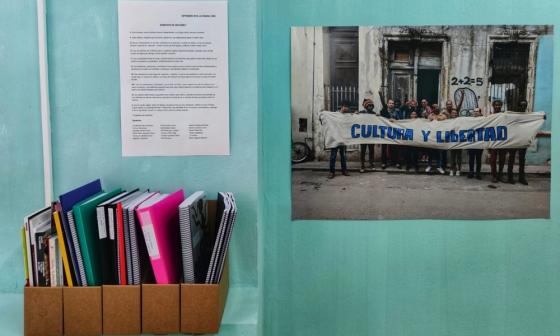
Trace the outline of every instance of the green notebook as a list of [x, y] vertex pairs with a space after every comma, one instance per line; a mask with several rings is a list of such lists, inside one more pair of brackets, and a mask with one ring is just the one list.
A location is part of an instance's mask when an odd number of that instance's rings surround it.
[[109, 192], [103, 192], [93, 196], [77, 204], [72, 208], [78, 235], [80, 250], [82, 255], [87, 282], [89, 286], [101, 285], [102, 281], [100, 253], [99, 250], [99, 239], [96, 212], [97, 205], [119, 194], [123, 191], [119, 188]]

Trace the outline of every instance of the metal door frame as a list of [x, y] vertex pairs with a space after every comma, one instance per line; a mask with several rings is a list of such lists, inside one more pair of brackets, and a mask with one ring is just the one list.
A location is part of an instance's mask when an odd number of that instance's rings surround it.
[[[409, 35], [387, 34], [383, 36], [382, 71], [382, 85], [381, 90], [383, 90], [386, 97], [388, 97], [390, 88], [389, 85], [389, 73], [392, 69], [390, 67], [390, 55], [388, 45], [390, 41], [401, 42], [411, 42], [415, 41], [426, 42], [434, 42], [441, 43], [442, 47], [441, 52], [441, 63], [439, 83], [439, 94], [438, 101], [441, 102], [446, 100], [449, 93], [449, 85], [441, 85], [448, 82], [451, 54], [450, 56], [451, 50], [449, 46], [449, 37], [446, 35], [422, 36], [421, 38], [415, 39], [410, 38]], [[418, 59], [419, 53], [417, 48], [414, 56], [412, 90], [411, 97], [418, 100], [417, 93]]]

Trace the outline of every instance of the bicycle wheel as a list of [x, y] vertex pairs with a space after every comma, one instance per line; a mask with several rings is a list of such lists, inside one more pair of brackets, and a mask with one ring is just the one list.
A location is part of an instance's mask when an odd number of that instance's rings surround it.
[[300, 163], [305, 161], [308, 159], [310, 151], [309, 147], [305, 143], [301, 142], [296, 142], [292, 144], [292, 152], [291, 157], [292, 163]]

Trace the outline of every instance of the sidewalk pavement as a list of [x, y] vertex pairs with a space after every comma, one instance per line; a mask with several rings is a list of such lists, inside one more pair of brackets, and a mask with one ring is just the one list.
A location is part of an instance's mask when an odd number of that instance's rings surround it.
[[[329, 170], [329, 161], [310, 161], [296, 164], [292, 164], [292, 170], [297, 171], [308, 170], [325, 171]], [[551, 165], [526, 165], [525, 170], [526, 174], [530, 174], [550, 176], [551, 169]], [[375, 171], [384, 171], [390, 173], [414, 173], [413, 169], [407, 172], [405, 165], [399, 169], [392, 165], [383, 170], [380, 162], [375, 162]], [[357, 161], [349, 161], [347, 164], [348, 170], [356, 172], [360, 170], [361, 163]], [[482, 164], [481, 172], [484, 174], [490, 174], [490, 164]], [[419, 173], [425, 173], [426, 163], [420, 161], [419, 166]], [[462, 163], [461, 172], [468, 172], [468, 163]], [[337, 161], [335, 170], [340, 171], [340, 162]], [[514, 167], [514, 174], [518, 174], [518, 168], [517, 163]], [[504, 173], [507, 173], [507, 161], [504, 169]], [[437, 172], [433, 165], [431, 173]], [[368, 163], [366, 163], [366, 168], [368, 167]]]
[[550, 218], [550, 177], [531, 174], [527, 176], [528, 185], [504, 183], [490, 183], [490, 176], [485, 174], [481, 180], [468, 178], [464, 173], [457, 177], [440, 175], [391, 173], [376, 172], [363, 174], [350, 172], [349, 176], [344, 176], [337, 172], [336, 177], [330, 180], [327, 173], [309, 170], [292, 171], [292, 219], [364, 220], [381, 219], [428, 219], [476, 220], [535, 218]]

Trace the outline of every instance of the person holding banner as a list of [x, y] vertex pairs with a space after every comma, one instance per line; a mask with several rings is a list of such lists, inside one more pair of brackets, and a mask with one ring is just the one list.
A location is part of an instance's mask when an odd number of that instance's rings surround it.
[[[492, 180], [492, 183], [503, 182], [503, 170], [505, 163], [505, 157], [508, 151], [507, 149], [490, 149], [490, 156], [491, 154], [490, 160]], [[500, 100], [496, 100], [492, 102], [493, 113], [502, 113], [503, 102]], [[498, 172], [497, 170], [497, 166], [496, 164], [498, 160]]]
[[[469, 163], [469, 172], [467, 176], [470, 179], [474, 177], [479, 180], [481, 180], [481, 169], [482, 161], [481, 163], [482, 157], [483, 149], [468, 149]], [[482, 115], [481, 109], [477, 107], [474, 109], [473, 114], [474, 117], [481, 117]], [[475, 163], [476, 165], [476, 172], [475, 169]]]
[[[451, 117], [452, 112], [455, 108], [453, 108], [453, 103], [451, 100], [447, 100], [446, 103], [445, 108], [442, 113], [446, 115], [447, 119]], [[458, 112], [460, 112], [464, 99], [465, 93], [464, 89], [459, 89], [460, 93], [461, 93], [460, 100], [456, 108], [457, 113]], [[443, 151], [443, 156], [442, 165], [445, 170], [447, 167], [447, 152]], [[453, 166], [453, 161], [452, 164]]]
[[[370, 152], [369, 153], [369, 169], [372, 170], [374, 169], [374, 144], [360, 144], [360, 154], [361, 164], [360, 173], [365, 173], [365, 161], [366, 151]], [[365, 98], [362, 103], [364, 109], [356, 113], [375, 114], [373, 99]]]
[[398, 120], [403, 119], [404, 110], [403, 107], [407, 105], [406, 104], [407, 102], [405, 100], [405, 104], [402, 104], [400, 100], [398, 99], [394, 99], [394, 107], [396, 112], [396, 116], [395, 120]]
[[[450, 176], [460, 176], [461, 167], [462, 161], [462, 149], [452, 149], [450, 151], [451, 167], [450, 172]], [[452, 108], [450, 116], [450, 119], [454, 119], [458, 117], [458, 113], [457, 109], [453, 108]]]
[[[447, 100], [446, 103], [444, 113], [448, 117], [450, 117], [453, 109], [453, 103], [451, 100]], [[461, 109], [464, 99], [465, 93], [464, 89], [460, 89], [461, 95], [460, 100], [456, 107], [456, 109], [459, 113], [461, 110]]]
[[[526, 179], [525, 174], [525, 170], [526, 154], [527, 148], [513, 148], [508, 150], [509, 155], [508, 160], [508, 182], [514, 185], [515, 181], [513, 175], [513, 169], [515, 161], [516, 152], [518, 152], [519, 158], [518, 171], [519, 173], [518, 180], [521, 184], [528, 185], [528, 181]], [[527, 108], [528, 104], [526, 100], [520, 100], [518, 111], [521, 112], [528, 113]]]
[[[380, 97], [381, 101], [383, 107], [380, 113], [381, 116], [390, 120], [398, 120], [400, 115], [400, 111], [395, 106], [394, 100], [390, 99], [385, 103], [385, 98], [381, 90], [378, 93]], [[400, 169], [399, 154], [398, 147], [393, 145], [382, 144], [382, 169], [385, 169], [388, 163], [387, 155], [389, 155], [393, 163], [395, 163], [395, 166]]]
[[[427, 118], [431, 121], [435, 119], [436, 120], [445, 120], [449, 118], [449, 115], [447, 114], [445, 108], [442, 112], [437, 104], [433, 104], [432, 107], [432, 114]], [[447, 167], [447, 151], [443, 150], [441, 150], [441, 166], [444, 172]], [[436, 112], [436, 114], [433, 113]]]
[[400, 111], [401, 119], [408, 119], [409, 117], [411, 105], [410, 106], [411, 101], [407, 98], [405, 98], [404, 104], [403, 104], [399, 107], [398, 105], [397, 107]]
[[407, 100], [409, 99], [405, 100], [405, 104], [403, 105], [399, 108], [401, 112], [400, 117], [401, 115], [401, 119], [409, 119], [411, 118], [411, 114], [414, 110], [416, 112], [418, 117], [418, 105], [416, 100], [414, 99]]
[[428, 115], [432, 113], [431, 108], [429, 105], [429, 101], [428, 103], [427, 99], [422, 99], [420, 108], [418, 110], [418, 117], [427, 118], [428, 118]]
[[[335, 177], [335, 167], [337, 155], [337, 152], [340, 152], [341, 169], [344, 176], [349, 176], [347, 168], [346, 145], [340, 145], [331, 149], [329, 165], [330, 171], [328, 178], [331, 179]], [[339, 111], [341, 113], [350, 113], [349, 107], [350, 105], [348, 101], [342, 101]]]
[[[437, 161], [437, 171], [441, 174], [445, 174], [444, 165], [444, 160], [445, 162], [444, 155], [447, 153], [443, 150], [439, 149], [429, 149], [428, 154], [428, 162], [427, 167], [425, 171], [426, 173], [430, 173], [432, 169], [432, 163], [435, 157]], [[441, 112], [437, 104], [433, 104], [432, 113], [428, 116], [428, 120], [433, 121], [441, 121], [447, 119], [446, 115]]]
[[[417, 101], [414, 99], [409, 99], [411, 100], [406, 99], [404, 104], [401, 108], [401, 119], [410, 119], [413, 112], [416, 120], [418, 114], [417, 109], [418, 111]], [[413, 148], [409, 146], [399, 146], [400, 150], [399, 149], [403, 163], [406, 164], [406, 170], [409, 171], [411, 167], [410, 164], [410, 160], [411, 156], [418, 155], [418, 151], [417, 148]], [[415, 170], [419, 169], [418, 168], [416, 163]]]
[[[428, 115], [431, 114], [431, 108], [427, 99], [421, 99], [421, 104], [417, 111], [417, 117], [420, 118], [428, 118]], [[427, 162], [428, 158], [429, 151], [422, 148], [419, 148], [420, 161], [423, 162]]]
[[412, 112], [416, 112], [417, 118], [419, 114], [419, 112], [418, 105], [416, 100], [415, 99], [411, 99], [409, 108], [408, 113], [405, 118], [409, 119], [413, 117], [411, 117]]
[[427, 117], [431, 122], [434, 118], [440, 120], [445, 120], [447, 117], [447, 115], [443, 113], [441, 113], [441, 111], [438, 105], [439, 104], [432, 104], [431, 108], [431, 112]]
[[[408, 146], [405, 151], [406, 155], [406, 170], [408, 171], [412, 168], [414, 168], [416, 174], [417, 173], [419, 172], [418, 161], [418, 153], [419, 151], [417, 147], [413, 146]], [[410, 114], [410, 119], [415, 120], [413, 119], [417, 119], [417, 114], [418, 116], [416, 109], [413, 109]]]

